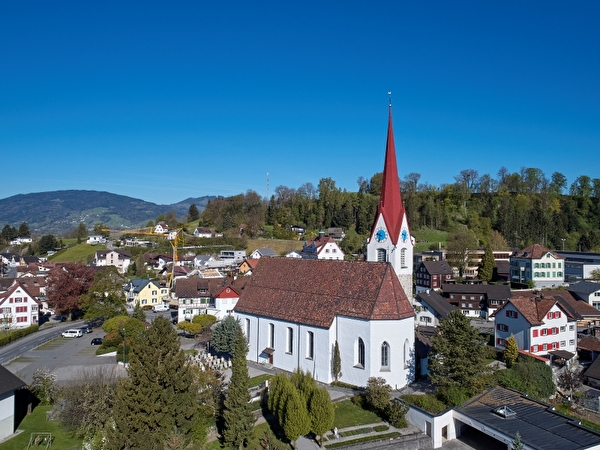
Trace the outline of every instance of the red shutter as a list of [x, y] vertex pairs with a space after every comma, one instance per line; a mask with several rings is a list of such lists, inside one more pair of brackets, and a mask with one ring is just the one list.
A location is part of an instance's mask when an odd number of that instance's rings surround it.
[[561, 318], [561, 312], [560, 311], [556, 314], [558, 314], [558, 318]]
[[539, 330], [535, 329], [533, 331], [533, 337], [538, 337], [538, 331]]
[[501, 331], [501, 324], [497, 324], [497, 330], [500, 331]]
[[533, 354], [535, 352], [534, 347], [536, 346], [531, 346], [530, 352], [531, 351]]
[[518, 318], [518, 312], [514, 312], [514, 318]]
[[497, 338], [497, 345], [500, 345], [501, 343], [501, 339], [499, 338]]
[[553, 328], [551, 327], [549, 328], [548, 329], [548, 335], [552, 335], [553, 333]]
[[548, 350], [552, 350], [553, 346], [553, 345], [552, 343], [548, 343]]
[[560, 348], [560, 342], [556, 342], [555, 344], [555, 348], [558, 349]]
[[507, 310], [505, 311], [506, 317], [509, 317], [509, 311]]

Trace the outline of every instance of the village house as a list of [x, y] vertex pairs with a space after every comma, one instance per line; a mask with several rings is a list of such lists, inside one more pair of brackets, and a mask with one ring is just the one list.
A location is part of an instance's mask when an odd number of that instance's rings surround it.
[[537, 289], [558, 287], [564, 285], [564, 257], [557, 253], [549, 250], [539, 244], [534, 244], [530, 246], [513, 253], [510, 258], [510, 276], [511, 282], [523, 284], [533, 283], [533, 287]]
[[443, 295], [447, 301], [463, 310], [463, 314], [471, 318], [475, 317], [490, 318], [494, 312], [511, 298], [512, 294], [509, 285], [477, 284], [458, 284], [451, 283], [442, 285]]
[[430, 326], [437, 327], [442, 319], [447, 319], [450, 312], [458, 308], [457, 307], [448, 302], [444, 297], [434, 290], [426, 290], [416, 294], [415, 300], [416, 322], [417, 326]]
[[126, 250], [100, 250], [95, 252], [95, 257], [93, 263], [96, 267], [105, 267], [112, 266], [117, 268], [120, 273], [125, 273], [128, 269], [131, 262], [131, 253]]
[[126, 296], [127, 304], [130, 309], [137, 305], [150, 307], [155, 305], [168, 303], [169, 299], [169, 288], [165, 286], [161, 286], [157, 281], [148, 279], [134, 278], [126, 285], [124, 289]]
[[432, 290], [437, 290], [441, 289], [443, 283], [450, 283], [454, 281], [454, 271], [446, 261], [442, 260], [437, 260], [435, 261], [422, 261], [415, 270], [416, 276], [415, 288], [417, 293]]
[[302, 251], [300, 253], [303, 259], [316, 259], [339, 260], [343, 260], [345, 255], [335, 240], [331, 237], [326, 235], [321, 231], [318, 236], [304, 243]]
[[208, 228], [202, 227], [198, 227], [194, 230], [193, 234], [195, 237], [202, 238], [210, 238], [214, 237], [212, 231]]
[[41, 303], [20, 283], [15, 281], [11, 287], [6, 291], [0, 294], [0, 327], [4, 329], [21, 328], [39, 324], [39, 315], [41, 307]]

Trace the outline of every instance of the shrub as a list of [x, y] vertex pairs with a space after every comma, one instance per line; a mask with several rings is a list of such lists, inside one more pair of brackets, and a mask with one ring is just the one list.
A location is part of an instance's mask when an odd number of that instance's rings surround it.
[[402, 399], [411, 404], [433, 414], [437, 414], [447, 409], [446, 405], [434, 396], [430, 394], [425, 395], [413, 394], [402, 396]]
[[464, 388], [454, 386], [448, 387], [439, 388], [436, 393], [436, 397], [442, 402], [449, 407], [458, 406], [464, 403], [470, 396], [467, 390]]
[[385, 415], [389, 423], [393, 426], [397, 428], [405, 428], [409, 425], [406, 420], [405, 415], [409, 408], [408, 404], [401, 401], [396, 400], [389, 402], [385, 409]]
[[364, 396], [361, 392], [361, 394], [357, 394], [351, 397], [351, 402], [358, 407], [362, 409], [364, 409], [366, 405], [366, 401]]
[[39, 327], [37, 324], [25, 328], [9, 330], [6, 335], [0, 336], [0, 346], [3, 346], [20, 338], [26, 336], [30, 334], [38, 331]]
[[367, 385], [364, 394], [365, 399], [370, 408], [378, 412], [383, 413], [390, 402], [391, 386], [387, 384], [385, 379], [381, 377], [369, 377]]

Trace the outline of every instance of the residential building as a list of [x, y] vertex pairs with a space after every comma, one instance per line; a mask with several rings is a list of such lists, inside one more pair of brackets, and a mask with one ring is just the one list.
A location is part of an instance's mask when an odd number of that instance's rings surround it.
[[382, 377], [394, 388], [401, 388], [411, 381], [414, 362], [414, 311], [401, 286], [393, 268], [390, 263], [376, 263], [288, 258], [262, 258], [242, 292], [235, 308], [235, 315], [240, 321], [249, 342], [248, 359], [260, 363], [269, 363], [279, 369], [290, 371], [297, 369], [310, 372], [317, 381], [330, 384], [334, 379], [331, 368], [334, 346], [338, 342], [342, 366], [340, 381], [364, 387], [370, 377]]
[[89, 244], [93, 245], [102, 244], [106, 243], [107, 241], [105, 237], [100, 235], [92, 235], [87, 238], [86, 243]]
[[343, 229], [344, 228], [336, 227], [329, 227], [327, 231], [327, 235], [334, 239], [334, 240], [339, 241], [343, 240], [345, 237], [345, 233]]
[[290, 258], [302, 258], [302, 255], [297, 251], [289, 251], [285, 256], [285, 257]]
[[259, 259], [262, 257], [278, 257], [277, 253], [273, 250], [265, 246], [265, 247], [260, 248], [256, 249], [252, 252], [251, 253], [249, 257], [251, 259]]
[[4, 329], [21, 328], [39, 324], [39, 315], [41, 307], [41, 303], [19, 282], [15, 281], [7, 291], [0, 293], [0, 327]]
[[239, 273], [240, 275], [251, 274], [252, 272], [255, 268], [259, 261], [259, 259], [246, 258], [240, 265], [239, 268]]
[[397, 165], [392, 119], [392, 109], [390, 104], [389, 109], [386, 149], [381, 191], [378, 207], [367, 245], [367, 261], [389, 262], [396, 272], [407, 298], [411, 299], [413, 295], [413, 263], [414, 239], [410, 233], [406, 211], [403, 204]]
[[490, 318], [492, 314], [512, 297], [511, 291], [509, 285], [472, 284], [457, 284], [451, 283], [442, 285], [443, 296], [451, 303], [462, 309], [464, 314], [470, 317], [475, 317]]
[[157, 223], [154, 228], [154, 233], [157, 234], [167, 234], [169, 231], [169, 226], [164, 221], [160, 221], [162, 222]]
[[168, 287], [160, 285], [157, 281], [148, 279], [134, 278], [125, 287], [125, 292], [126, 294], [128, 307], [133, 307], [138, 304], [143, 307], [146, 306], [150, 307], [152, 306], [169, 302], [169, 295], [170, 291]]
[[208, 228], [202, 227], [198, 227], [194, 230], [193, 234], [195, 237], [204, 238], [210, 238], [214, 237], [212, 231]]
[[427, 290], [425, 291], [417, 292], [415, 299], [415, 306], [416, 316], [415, 320], [417, 326], [430, 326], [437, 327], [442, 319], [448, 318], [449, 313], [457, 308], [456, 306], [451, 304], [442, 296], [437, 292], [433, 290]]
[[423, 261], [417, 266], [416, 273], [416, 280], [415, 285], [417, 293], [432, 290], [437, 290], [441, 289], [442, 283], [450, 283], [454, 281], [454, 273], [452, 268], [446, 261], [440, 260], [435, 261]]
[[243, 261], [246, 257], [246, 250], [221, 250], [219, 257], [222, 261], [227, 263], [229, 265], [237, 265]]
[[93, 263], [96, 267], [105, 267], [112, 266], [117, 268], [120, 273], [125, 273], [128, 269], [131, 262], [131, 253], [126, 250], [100, 250], [95, 252], [95, 257]]
[[18, 425], [25, 414], [19, 414], [19, 410], [23, 410], [25, 408], [18, 408], [18, 401], [16, 400], [20, 392], [26, 392], [27, 384], [3, 366], [0, 366], [0, 443], [16, 432]]
[[178, 319], [180, 322], [186, 320], [191, 321], [194, 316], [202, 314], [206, 314], [207, 309], [211, 306], [210, 279], [193, 277], [191, 278], [181, 278], [176, 280], [174, 288], [175, 292], [175, 297], [178, 301]]
[[588, 281], [580, 281], [570, 285], [567, 289], [569, 292], [578, 298], [586, 302], [595, 308], [600, 310], [600, 283]]
[[344, 260], [344, 253], [336, 242], [332, 237], [325, 235], [323, 231], [321, 231], [318, 236], [309, 241], [304, 243], [303, 248], [300, 254], [303, 259], [316, 259], [339, 260]]
[[494, 315], [495, 323], [495, 337], [496, 347], [503, 349], [510, 334], [514, 335], [519, 349], [526, 350], [535, 355], [550, 357], [553, 351], [561, 350], [576, 354], [577, 342], [577, 327], [576, 320], [564, 307], [560, 302], [555, 299], [544, 296], [513, 296], [509, 301], [496, 311]]
[[538, 244], [534, 244], [521, 250], [514, 252], [510, 258], [510, 278], [513, 283], [527, 284], [532, 280], [535, 289], [558, 287], [564, 285], [564, 257], [558, 253], [550, 250]]

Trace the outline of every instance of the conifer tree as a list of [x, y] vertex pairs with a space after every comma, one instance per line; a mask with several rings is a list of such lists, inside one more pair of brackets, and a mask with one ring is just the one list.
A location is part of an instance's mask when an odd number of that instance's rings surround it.
[[332, 365], [332, 372], [336, 383], [338, 380], [339, 376], [341, 376], [341, 358], [338, 341], [336, 339], [334, 346], [333, 358]]
[[510, 450], [522, 450], [524, 449], [524, 445], [522, 442], [521, 437], [519, 432], [517, 431], [514, 439], [511, 443]]
[[478, 278], [487, 282], [491, 281], [493, 277], [494, 269], [496, 265], [491, 245], [488, 241], [484, 248], [484, 254], [478, 269]]
[[319, 443], [322, 448], [323, 444], [323, 436], [333, 425], [335, 412], [332, 400], [326, 388], [317, 388], [312, 394], [309, 405], [309, 409], [311, 421], [311, 430], [315, 435], [319, 437]]
[[139, 303], [136, 303], [132, 313], [132, 318], [135, 318], [143, 322], [146, 320], [146, 315], [143, 309]]
[[248, 350], [246, 338], [238, 324], [237, 336], [233, 353], [232, 366], [232, 374], [224, 403], [223, 419], [224, 419], [224, 441], [234, 447], [241, 448], [246, 445], [251, 435], [254, 424], [254, 417], [251, 409], [249, 389], [249, 376], [246, 361], [246, 357]]
[[109, 428], [107, 443], [107, 449], [148, 449], [150, 443], [161, 447], [167, 438], [175, 433], [185, 437], [189, 435], [193, 422], [193, 416], [198, 411], [197, 392], [191, 367], [187, 365], [176, 333], [167, 319], [158, 316], [144, 334], [132, 337], [131, 344], [132, 351], [128, 355], [128, 379], [122, 379], [118, 387], [113, 410], [114, 427]]
[[285, 404], [285, 409], [283, 423], [283, 427], [286, 437], [290, 440], [293, 447], [295, 448], [295, 441], [301, 436], [303, 436], [309, 433], [311, 428], [311, 419], [306, 408], [306, 404], [298, 391], [293, 386]]
[[507, 368], [511, 368], [515, 364], [517, 360], [519, 355], [519, 351], [517, 343], [515, 338], [512, 333], [506, 341], [505, 348], [503, 352], [503, 359], [507, 367]]

